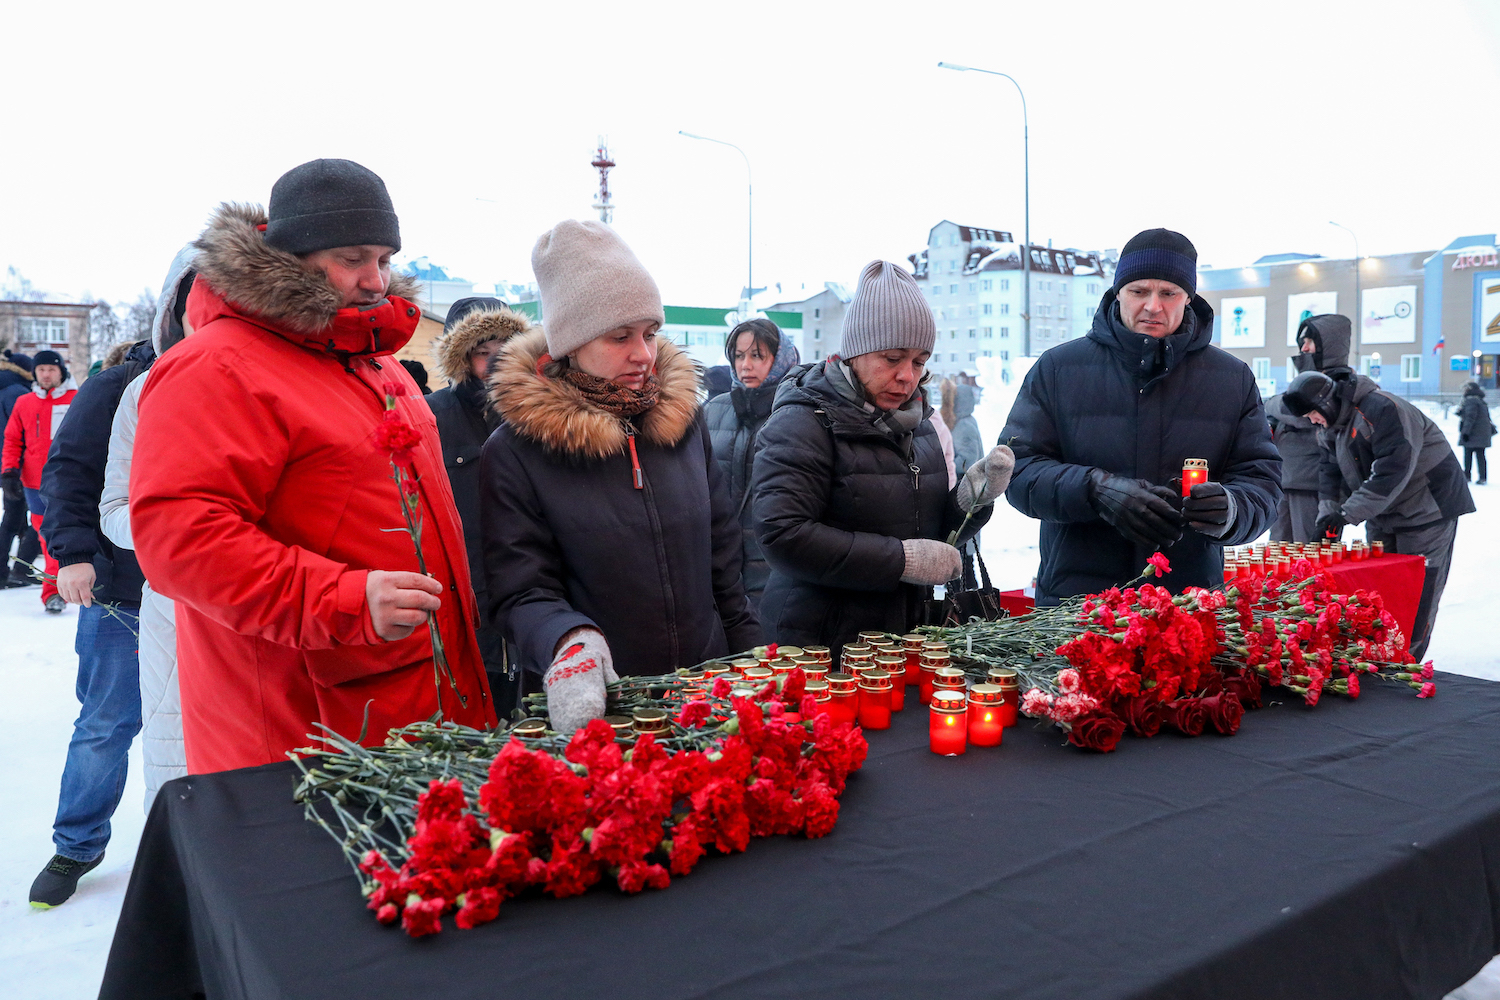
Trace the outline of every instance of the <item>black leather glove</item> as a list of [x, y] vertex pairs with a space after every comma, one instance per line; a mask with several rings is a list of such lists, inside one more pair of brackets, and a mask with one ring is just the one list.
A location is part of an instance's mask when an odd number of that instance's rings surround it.
[[0, 472], [0, 492], [3, 492], [4, 497], [13, 501], [24, 501], [24, 492], [21, 481], [20, 469], [12, 469]]
[[1183, 518], [1172, 501], [1172, 493], [1168, 488], [1155, 486], [1145, 481], [1109, 474], [1099, 468], [1090, 471], [1089, 494], [1090, 504], [1100, 516], [1128, 539], [1138, 544], [1154, 548], [1168, 548], [1182, 537]]
[[1315, 534], [1318, 539], [1328, 538], [1337, 539], [1341, 538], [1343, 529], [1348, 523], [1340, 513], [1331, 513], [1321, 517], [1316, 521]]
[[1189, 497], [1183, 498], [1182, 509], [1189, 527], [1200, 533], [1219, 538], [1227, 534], [1234, 520], [1235, 506], [1233, 498], [1222, 484], [1210, 482], [1192, 485]]

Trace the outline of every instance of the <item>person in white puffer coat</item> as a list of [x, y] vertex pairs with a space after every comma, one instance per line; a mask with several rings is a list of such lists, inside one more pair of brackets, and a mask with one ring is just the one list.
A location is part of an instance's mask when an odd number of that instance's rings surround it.
[[[174, 602], [152, 590], [149, 580], [143, 585], [140, 612], [139, 654], [142, 722], [141, 738], [146, 786], [144, 807], [148, 813], [162, 783], [187, 774], [178, 688]], [[126, 387], [114, 416], [100, 507], [102, 533], [118, 548], [134, 549], [129, 510], [129, 481], [141, 391], [153, 371], [149, 368]], [[182, 312], [194, 277], [194, 247], [188, 246], [174, 258], [157, 305], [152, 337], [157, 357], [192, 332]]]

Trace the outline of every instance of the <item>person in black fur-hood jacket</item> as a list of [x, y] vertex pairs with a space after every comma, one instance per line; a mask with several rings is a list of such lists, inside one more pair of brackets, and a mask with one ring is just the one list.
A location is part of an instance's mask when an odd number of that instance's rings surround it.
[[[1165, 552], [1173, 569], [1163, 582], [1174, 593], [1190, 585], [1210, 587], [1222, 582], [1222, 547], [1250, 542], [1268, 527], [1281, 495], [1281, 460], [1272, 440], [1254, 377], [1247, 365], [1211, 345], [1214, 311], [1196, 292], [1196, 250], [1183, 235], [1159, 228], [1136, 235], [1122, 252], [1113, 287], [1105, 292], [1087, 337], [1060, 345], [1042, 354], [1025, 378], [1000, 439], [1016, 451], [1016, 469], [1006, 497], [1017, 510], [1042, 521], [1036, 602], [1045, 607], [1070, 596], [1100, 591], [1138, 577], [1155, 551]], [[1182, 499], [1178, 482], [1187, 458], [1207, 459], [1210, 479]]]
[[[462, 525], [472, 580], [482, 618], [486, 615], [488, 596], [483, 566], [480, 521], [480, 458], [483, 445], [501, 419], [487, 403], [485, 382], [493, 358], [510, 337], [531, 330], [530, 321], [497, 298], [471, 297], [458, 300], [449, 309], [442, 334], [432, 344], [435, 372], [450, 383], [426, 397], [437, 423], [445, 465]], [[499, 632], [486, 623], [479, 627], [478, 639], [499, 717], [504, 718], [517, 703], [520, 694], [519, 671], [507, 662]]]

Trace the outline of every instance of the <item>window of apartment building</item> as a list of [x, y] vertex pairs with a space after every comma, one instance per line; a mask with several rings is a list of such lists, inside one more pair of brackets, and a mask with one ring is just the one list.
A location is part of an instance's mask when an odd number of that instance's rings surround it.
[[1252, 364], [1254, 376], [1257, 380], [1269, 380], [1271, 377], [1271, 362], [1270, 358], [1254, 358]]
[[990, 339], [993, 337], [993, 327], [987, 327], [982, 328], [981, 334], [983, 338]]
[[813, 338], [816, 342], [821, 339], [821, 332], [820, 328], [815, 328], [813, 332]]
[[1000, 279], [1000, 291], [1008, 291], [1010, 288], [1010, 283], [1009, 279]]
[[[956, 260], [950, 260], [948, 263], [948, 269], [950, 272], [957, 269], [957, 264]], [[951, 290], [956, 291], [956, 287]]]
[[957, 329], [950, 329], [950, 339], [957, 339]]
[[1401, 355], [1401, 382], [1419, 382], [1422, 378], [1422, 355], [1418, 354]]
[[1374, 355], [1367, 355], [1360, 355], [1359, 366], [1359, 374], [1369, 376], [1371, 367], [1374, 362]]
[[822, 355], [821, 350], [814, 350], [814, 360], [822, 360]]
[[1009, 352], [1003, 349], [1000, 353], [1000, 359], [1003, 361], [1009, 361]]
[[976, 360], [976, 352], [971, 351], [968, 355], [968, 361], [972, 362]]
[[958, 290], [958, 285], [955, 283], [949, 285], [949, 294], [957, 294]]
[[942, 294], [942, 285], [934, 284], [931, 289], [931, 292], [934, 296]]
[[957, 362], [958, 358], [958, 353], [950, 353], [950, 362]]
[[993, 311], [993, 303], [984, 303], [982, 307], [982, 315], [992, 315]]
[[971, 294], [976, 291], [976, 282], [970, 281], [968, 284], [968, 290]]
[[987, 279], [982, 281], [982, 291], [993, 291], [993, 279]]
[[20, 317], [18, 321], [18, 338], [20, 342], [33, 343], [53, 343], [68, 341], [68, 320], [64, 318]]
[[971, 316], [975, 315], [975, 306], [971, 303], [968, 307], [968, 315]]
[[1064, 304], [1059, 306], [1058, 315], [1059, 318], [1067, 318], [1067, 308], [1066, 304]]
[[1000, 336], [1004, 339], [1009, 337], [1010, 332], [1008, 327], [1002, 326], [1000, 329]]
[[1038, 305], [1038, 315], [1044, 317], [1050, 317], [1051, 313], [1051, 309], [1050, 305], [1044, 304]]
[[969, 339], [976, 339], [976, 329], [972, 328], [968, 328], [968, 335]]
[[1001, 303], [999, 311], [1001, 315], [1009, 315], [1010, 311], [1010, 303]]
[[814, 308], [814, 319], [821, 319], [821, 312], [820, 308]]
[[1285, 370], [1286, 380], [1289, 384], [1299, 373], [1296, 364], [1296, 356], [1288, 356], [1286, 359]]

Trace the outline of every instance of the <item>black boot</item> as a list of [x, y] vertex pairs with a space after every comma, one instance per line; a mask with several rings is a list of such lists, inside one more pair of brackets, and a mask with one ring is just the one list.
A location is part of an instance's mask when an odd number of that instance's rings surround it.
[[61, 905], [73, 895], [81, 876], [97, 867], [103, 861], [104, 853], [89, 862], [78, 861], [56, 854], [33, 882], [30, 892], [30, 903], [33, 908], [48, 909]]

